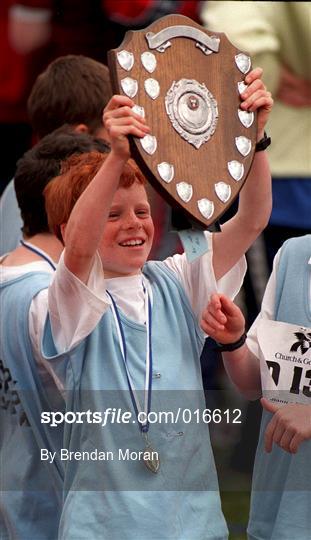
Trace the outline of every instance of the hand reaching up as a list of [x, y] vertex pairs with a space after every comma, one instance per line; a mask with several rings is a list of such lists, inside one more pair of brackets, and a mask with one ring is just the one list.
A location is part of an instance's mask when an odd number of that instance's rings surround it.
[[126, 161], [130, 156], [130, 149], [127, 135], [132, 135], [138, 137], [143, 137], [149, 133], [150, 129], [146, 124], [146, 120], [141, 116], [133, 112], [132, 108], [135, 104], [128, 96], [114, 95], [110, 100], [104, 110], [103, 117], [103, 122], [108, 134], [112, 152]]
[[257, 142], [264, 136], [264, 129], [273, 105], [273, 100], [270, 92], [268, 92], [261, 78], [263, 73], [262, 69], [258, 67], [248, 73], [245, 78], [245, 82], [248, 86], [245, 91], [241, 95], [242, 100], [241, 104], [241, 108], [250, 112], [258, 111], [257, 119]]

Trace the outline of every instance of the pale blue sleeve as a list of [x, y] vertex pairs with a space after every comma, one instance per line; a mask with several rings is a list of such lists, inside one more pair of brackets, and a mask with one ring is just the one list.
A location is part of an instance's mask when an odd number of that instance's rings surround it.
[[21, 230], [22, 222], [19, 209], [16, 198], [13, 179], [11, 180], [1, 196], [0, 203], [0, 256], [13, 250], [17, 247], [22, 236]]

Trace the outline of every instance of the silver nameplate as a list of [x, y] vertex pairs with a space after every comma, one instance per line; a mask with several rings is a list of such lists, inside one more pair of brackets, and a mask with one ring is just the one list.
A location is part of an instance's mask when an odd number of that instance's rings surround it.
[[207, 48], [211, 52], [217, 53], [219, 50], [220, 39], [215, 36], [209, 36], [199, 29], [193, 27], [182, 25], [174, 25], [164, 29], [155, 34], [153, 32], [149, 32], [145, 35], [149, 48], [158, 50], [160, 52], [164, 52], [167, 47], [171, 45], [170, 40], [179, 37], [185, 37], [194, 40], [196, 44], [202, 45], [202, 51], [206, 53]]

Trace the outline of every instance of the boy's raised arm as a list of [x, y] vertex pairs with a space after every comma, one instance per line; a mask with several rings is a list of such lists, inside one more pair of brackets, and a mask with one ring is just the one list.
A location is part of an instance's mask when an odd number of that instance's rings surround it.
[[64, 260], [67, 268], [83, 282], [87, 283], [94, 256], [99, 245], [102, 237], [112, 201], [119, 184], [119, 180], [125, 164], [130, 155], [129, 143], [127, 138], [128, 134], [140, 137], [145, 136], [149, 131], [144, 119], [132, 111], [134, 103], [129, 97], [116, 95], [112, 97], [104, 111], [103, 120], [109, 135], [111, 147], [111, 152], [96, 175], [78, 200], [73, 209], [67, 224], [63, 226], [65, 245]]
[[[221, 233], [214, 234], [213, 241], [213, 263], [216, 279], [220, 279], [240, 258], [244, 254], [267, 224], [269, 219], [272, 207], [271, 176], [266, 152], [261, 151], [256, 153], [247, 181], [240, 193], [238, 211], [235, 216], [223, 225]], [[258, 119], [257, 142], [264, 137], [264, 130], [273, 102], [271, 95], [266, 89], [261, 79], [262, 71], [259, 67], [248, 74], [245, 80], [249, 87], [242, 95], [243, 101], [240, 105], [242, 109], [250, 111], [258, 110]]]

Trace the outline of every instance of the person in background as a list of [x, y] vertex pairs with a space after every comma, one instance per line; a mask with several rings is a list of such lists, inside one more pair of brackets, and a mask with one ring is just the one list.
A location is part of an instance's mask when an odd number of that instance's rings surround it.
[[23, 222], [23, 238], [19, 247], [0, 259], [0, 301], [1, 305], [0, 384], [1, 393], [0, 412], [1, 433], [0, 444], [0, 461], [6, 464], [2, 471], [1, 482], [0, 523], [1, 539], [6, 540], [13, 537], [19, 540], [33, 538], [53, 540], [57, 537], [62, 502], [63, 468], [59, 460], [48, 466], [41, 461], [40, 448], [48, 448], [50, 452], [58, 451], [62, 442], [62, 430], [46, 431], [40, 421], [41, 411], [62, 407], [63, 400], [52, 375], [46, 370], [36, 364], [40, 358], [36, 350], [31, 351], [27, 327], [33, 328], [32, 313], [28, 313], [30, 304], [42, 288], [46, 288], [53, 274], [63, 246], [49, 229], [44, 202], [43, 191], [49, 181], [59, 174], [62, 160], [72, 155], [90, 151], [109, 152], [107, 145], [87, 134], [74, 132], [69, 126], [64, 126], [45, 137], [19, 160], [14, 181], [17, 198]]
[[311, 234], [287, 240], [276, 255], [272, 273], [266, 288], [260, 313], [250, 330], [245, 344], [245, 322], [241, 311], [226, 295], [213, 295], [209, 304], [202, 316], [202, 329], [223, 346], [223, 358], [227, 373], [239, 390], [250, 400], [262, 396], [263, 415], [253, 474], [252, 494], [248, 533], [251, 540], [291, 539], [308, 540], [310, 536], [311, 478], [310, 458], [311, 454], [311, 295]]
[[1, 52], [0, 61], [0, 129], [1, 149], [0, 196], [14, 174], [16, 162], [31, 145], [31, 128], [27, 116], [26, 104], [29, 93], [37, 75], [45, 67], [48, 60], [47, 51], [36, 47], [32, 50], [23, 52], [16, 50], [11, 41], [10, 36], [8, 19], [11, 0], [1, 0], [0, 5], [0, 48]]
[[[68, 55], [59, 58], [52, 62], [37, 78], [28, 100], [28, 114], [34, 132], [39, 139], [64, 124], [68, 124], [73, 130], [79, 133], [90, 133], [96, 137], [106, 140], [107, 136], [102, 124], [102, 114], [105, 106], [112, 95], [108, 67], [88, 57], [72, 55]], [[0, 200], [1, 231], [0, 238], [0, 256], [16, 248], [22, 236], [21, 232], [22, 222], [14, 189], [13, 179], [7, 187]]]
[[310, 202], [311, 198], [311, 160], [310, 156], [311, 134], [311, 79], [310, 75], [311, 55], [311, 36], [310, 29], [311, 7], [310, 2], [272, 2], [260, 1], [244, 2], [202, 1], [201, 18], [208, 29], [225, 32], [234, 44], [251, 55], [253, 66], [260, 65], [264, 71], [264, 81], [274, 97], [274, 105], [268, 126], [273, 143], [268, 151], [272, 177], [273, 207], [268, 226], [263, 232], [270, 272], [274, 256], [285, 240], [294, 236], [304, 235], [311, 232]]
[[[259, 311], [266, 284], [271, 270], [274, 256], [285, 240], [291, 237], [311, 233], [311, 215], [310, 211], [311, 189], [311, 80], [310, 76], [311, 54], [311, 35], [310, 30], [311, 4], [307, 2], [229, 1], [208, 1], [201, 4], [201, 17], [204, 24], [210, 31], [220, 31], [225, 33], [235, 46], [249, 53], [254, 67], [258, 65], [263, 68], [265, 83], [272, 93], [274, 100], [274, 106], [269, 119], [267, 130], [273, 142], [268, 152], [272, 176], [272, 189], [273, 203], [271, 216], [268, 224], [262, 234], [247, 253], [248, 270], [244, 284], [244, 303], [246, 307], [247, 329], [251, 326]], [[245, 472], [251, 472], [258, 440], [261, 410], [257, 401], [247, 403], [247, 412], [241, 433], [241, 440], [237, 444], [232, 456], [232, 464], [235, 469]]]

